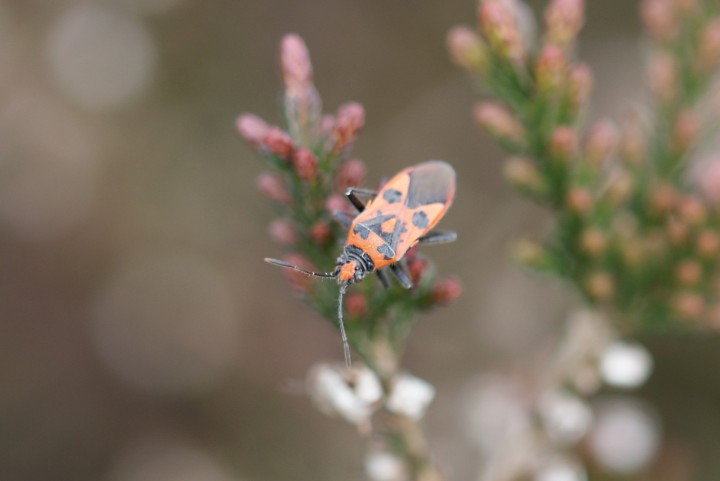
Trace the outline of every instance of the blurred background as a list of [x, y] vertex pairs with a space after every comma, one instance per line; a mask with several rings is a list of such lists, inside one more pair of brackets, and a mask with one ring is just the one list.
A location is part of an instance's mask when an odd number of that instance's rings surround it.
[[[349, 99], [364, 104], [368, 123], [353, 152], [368, 163], [369, 183], [426, 158], [448, 159], [459, 173], [458, 196], [442, 227], [459, 231], [458, 244], [431, 249], [440, 273], [458, 273], [467, 293], [457, 302], [420, 318], [405, 357], [406, 368], [439, 388], [427, 421], [437, 460], [452, 480], [472, 479], [477, 470], [472, 419], [479, 390], [506, 372], [521, 378], [552, 351], [577, 300], [563, 285], [527, 275], [506, 258], [510, 240], [542, 234], [548, 218], [501, 183], [500, 152], [472, 125], [470, 110], [476, 95], [468, 79], [448, 62], [444, 47], [445, 32], [453, 25], [473, 22], [475, 5], [471, 0], [437, 2], [229, 0], [0, 0], [0, 459], [0, 479], [10, 481], [70, 480], [177, 481], [364, 480], [362, 443], [349, 425], [322, 416], [301, 393], [305, 373], [314, 362], [341, 358], [338, 334], [290, 294], [279, 271], [262, 264], [262, 258], [279, 254], [266, 235], [271, 209], [253, 187], [263, 165], [234, 132], [234, 118], [247, 111], [277, 123], [280, 84], [276, 58], [278, 40], [289, 31], [305, 38], [315, 65], [316, 81], [328, 112]], [[598, 402], [621, 409], [606, 431], [645, 443], [647, 452], [661, 452], [633, 480], [716, 480], [720, 474], [720, 382], [714, 370], [720, 361], [717, 339], [644, 339], [655, 357], [655, 373], [634, 401], [612, 391]], [[636, 1], [591, 1], [580, 52], [597, 75], [591, 118], [625, 115], [642, 103], [642, 49]], [[593, 479], [630, 479], [623, 475], [597, 474]]]

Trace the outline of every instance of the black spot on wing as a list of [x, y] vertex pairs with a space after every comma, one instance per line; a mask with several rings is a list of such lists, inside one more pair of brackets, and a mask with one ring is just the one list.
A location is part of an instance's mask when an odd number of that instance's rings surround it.
[[389, 189], [383, 192], [383, 199], [389, 203], [389, 204], [393, 204], [398, 202], [400, 201], [402, 197], [402, 193], [399, 191], [395, 189]]
[[390, 246], [386, 244], [381, 244], [377, 249], [378, 253], [380, 253], [386, 260], [390, 260], [391, 259], [395, 256], [395, 252], [392, 250]]
[[437, 203], [444, 203], [448, 201], [454, 192], [455, 188], [455, 170], [448, 164], [441, 161], [431, 161], [417, 165], [409, 174], [410, 180], [407, 198], [405, 200], [405, 205], [412, 209], [422, 206]]
[[371, 232], [369, 228], [362, 224], [356, 224], [353, 228], [353, 233], [359, 235], [363, 240], [367, 240], [370, 233]]
[[414, 226], [420, 229], [424, 229], [428, 226], [429, 222], [428, 216], [425, 212], [420, 210], [415, 212], [412, 217], [412, 222]]

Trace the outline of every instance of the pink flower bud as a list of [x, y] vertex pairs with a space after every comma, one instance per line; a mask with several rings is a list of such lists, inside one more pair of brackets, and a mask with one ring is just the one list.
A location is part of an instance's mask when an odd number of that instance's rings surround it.
[[260, 118], [252, 114], [241, 114], [236, 121], [236, 130], [243, 139], [256, 148], [264, 146], [265, 138], [270, 127]]
[[285, 184], [281, 178], [275, 174], [267, 172], [264, 172], [259, 175], [256, 180], [256, 186], [259, 192], [267, 198], [276, 202], [283, 203], [290, 203], [290, 197]]
[[689, 258], [678, 263], [675, 267], [675, 276], [677, 281], [681, 284], [688, 286], [690, 286], [698, 283], [702, 277], [703, 271], [702, 266], [696, 261]]
[[689, 231], [688, 225], [679, 219], [670, 217], [666, 223], [665, 230], [670, 243], [675, 246], [679, 246], [684, 244], [688, 241]]
[[709, 258], [717, 255], [718, 251], [720, 251], [720, 235], [711, 230], [703, 230], [698, 235], [696, 241], [696, 248], [700, 256], [707, 258]]
[[641, 15], [643, 22], [651, 37], [657, 41], [664, 42], [670, 41], [677, 35], [677, 25], [676, 16], [672, 6], [669, 0], [644, 0], [641, 5]]
[[501, 1], [495, 0], [486, 0], [479, 6], [478, 15], [481, 29], [483, 33], [488, 40], [491, 47], [499, 54], [509, 60], [517, 64], [521, 63], [525, 57], [522, 35], [516, 22], [513, 12], [508, 5]]
[[[313, 282], [313, 278], [301, 272], [291, 269], [282, 269], [285, 277], [293, 290], [299, 294], [305, 295], [309, 292]], [[306, 270], [315, 271], [318, 269], [306, 258], [298, 254], [288, 254], [283, 260], [293, 265]]]
[[607, 245], [607, 241], [604, 233], [599, 229], [590, 227], [581, 233], [580, 240], [580, 248], [588, 255], [595, 258], [600, 257], [605, 251]]
[[672, 305], [674, 312], [682, 319], [689, 320], [698, 318], [701, 315], [705, 308], [705, 301], [699, 294], [692, 292], [682, 292], [673, 297]]
[[673, 185], [668, 183], [660, 183], [650, 188], [648, 194], [648, 205], [652, 215], [657, 217], [666, 215], [677, 204], [679, 194]]
[[505, 107], [498, 103], [492, 102], [482, 102], [477, 104], [474, 110], [474, 117], [476, 122], [493, 136], [501, 140], [520, 143], [524, 140], [525, 134], [523, 127], [512, 115]]
[[680, 113], [676, 120], [673, 133], [674, 135], [675, 147], [678, 152], [684, 152], [691, 147], [700, 132], [701, 125], [697, 115], [692, 110], [687, 110]]
[[316, 245], [325, 245], [329, 240], [331, 236], [332, 232], [329, 225], [323, 220], [319, 220], [313, 224], [309, 230], [309, 236]]
[[591, 126], [588, 132], [585, 148], [585, 158], [591, 164], [597, 166], [601, 165], [613, 152], [616, 148], [619, 140], [619, 132], [614, 122], [606, 120], [596, 122]]
[[577, 147], [578, 141], [576, 132], [570, 127], [564, 126], [558, 127], [552, 132], [549, 145], [550, 151], [554, 158], [565, 162], [576, 156], [577, 152]]
[[678, 205], [678, 209], [681, 220], [691, 226], [697, 226], [705, 223], [708, 213], [706, 207], [702, 201], [694, 196], [688, 195], [681, 199]]
[[700, 191], [703, 196], [711, 201], [716, 202], [720, 202], [720, 155], [707, 160], [698, 170], [695, 181], [698, 186]]
[[573, 43], [576, 36], [583, 25], [584, 21], [584, 0], [553, 0], [547, 8], [545, 13], [546, 35], [549, 41], [562, 47], [566, 47]]
[[291, 136], [300, 143], [306, 145], [314, 141], [317, 135], [322, 109], [320, 97], [313, 83], [313, 73], [308, 50], [302, 39], [297, 35], [291, 34], [285, 36], [281, 42], [280, 51], [280, 65], [285, 86], [285, 115]]
[[529, 159], [521, 157], [511, 157], [505, 162], [503, 170], [504, 177], [508, 183], [516, 187], [533, 192], [539, 193], [545, 190], [545, 184], [537, 168]]
[[553, 93], [559, 90], [563, 84], [567, 75], [567, 64], [564, 52], [558, 46], [551, 44], [546, 44], [543, 48], [539, 56], [535, 67], [537, 87], [540, 92], [545, 93]]
[[672, 56], [666, 53], [656, 53], [650, 59], [647, 71], [648, 79], [651, 91], [656, 98], [663, 103], [667, 103], [671, 101], [675, 98], [678, 88], [677, 71], [676, 63]]
[[592, 90], [593, 84], [593, 76], [589, 67], [583, 64], [579, 64], [571, 66], [568, 76], [568, 91], [571, 104], [574, 110], [580, 110], [586, 103]]
[[699, 60], [701, 68], [707, 72], [711, 72], [720, 65], [720, 18], [716, 18], [709, 23], [702, 32], [699, 47]]
[[335, 181], [337, 190], [344, 192], [351, 187], [357, 187], [363, 185], [365, 181], [366, 171], [366, 165], [361, 159], [351, 159], [344, 162], [337, 171]]
[[354, 142], [358, 134], [364, 125], [365, 119], [365, 112], [363, 107], [359, 103], [351, 102], [341, 106], [338, 110], [331, 135], [332, 143], [332, 151], [336, 154], [343, 152], [346, 148]]
[[621, 136], [620, 147], [619, 152], [621, 157], [627, 164], [635, 166], [641, 163], [645, 160], [647, 148], [646, 141], [646, 136], [642, 127], [638, 122], [626, 121], [623, 125]]
[[295, 34], [289, 34], [282, 38], [280, 49], [280, 65], [286, 90], [290, 91], [297, 95], [312, 87], [313, 75], [312, 67], [308, 50], [302, 38]]
[[346, 212], [350, 210], [349, 202], [347, 200], [344, 195], [338, 194], [332, 194], [326, 199], [325, 207], [328, 212], [332, 214], [336, 212]]
[[414, 286], [419, 285], [423, 274], [428, 265], [428, 261], [424, 258], [416, 256], [414, 256], [408, 259], [406, 253], [407, 265], [407, 270], [411, 280]]
[[289, 160], [294, 149], [292, 138], [285, 132], [277, 127], [272, 127], [267, 132], [265, 136], [264, 142], [269, 151], [282, 159]]
[[609, 273], [602, 271], [598, 271], [586, 277], [584, 285], [590, 297], [598, 301], [607, 301], [613, 297], [615, 290], [615, 283], [612, 277]]
[[587, 189], [580, 187], [572, 187], [568, 192], [566, 202], [570, 211], [579, 215], [584, 215], [590, 212], [593, 202], [592, 194]]
[[362, 319], [367, 313], [367, 302], [364, 295], [357, 293], [348, 293], [344, 299], [345, 308], [348, 318], [355, 319]]
[[292, 161], [295, 171], [300, 179], [306, 182], [309, 182], [315, 179], [317, 172], [317, 168], [318, 162], [316, 158], [309, 149], [301, 148], [294, 153]]
[[444, 304], [451, 302], [458, 298], [462, 293], [462, 285], [459, 279], [453, 275], [442, 279], [435, 284], [431, 289], [430, 296], [435, 303]]
[[477, 72], [484, 70], [487, 65], [487, 51], [483, 41], [475, 32], [468, 28], [463, 26], [456, 26], [449, 31], [446, 40], [448, 51], [453, 62], [460, 67]]
[[289, 221], [285, 219], [276, 219], [269, 224], [268, 231], [271, 239], [278, 244], [284, 246], [291, 246], [295, 244], [297, 240], [295, 229]]

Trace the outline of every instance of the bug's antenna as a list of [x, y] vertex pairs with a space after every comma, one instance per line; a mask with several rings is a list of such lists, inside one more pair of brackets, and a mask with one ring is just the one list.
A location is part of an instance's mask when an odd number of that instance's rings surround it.
[[300, 272], [313, 277], [330, 278], [336, 278], [336, 273], [320, 273], [307, 270], [301, 268], [293, 265], [287, 262], [281, 260], [270, 258], [265, 258], [264, 260], [269, 263], [280, 267], [289, 268]]
[[346, 367], [351, 368], [351, 358], [347, 335], [346, 334], [343, 321], [343, 297], [349, 284], [348, 283], [344, 283], [340, 285], [338, 304], [338, 320], [341, 337], [343, 345], [343, 349]]

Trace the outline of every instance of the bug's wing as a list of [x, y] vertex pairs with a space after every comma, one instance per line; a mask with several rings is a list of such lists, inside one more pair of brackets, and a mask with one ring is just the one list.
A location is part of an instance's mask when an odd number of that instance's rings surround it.
[[416, 243], [418, 239], [436, 225], [450, 206], [453, 200], [455, 191], [455, 171], [450, 165], [442, 161], [430, 161], [418, 165], [414, 168], [408, 170], [409, 184], [402, 217], [404, 227], [395, 247], [395, 253], [398, 258], [404, 255], [406, 251]]

